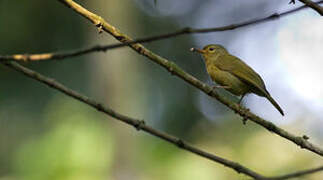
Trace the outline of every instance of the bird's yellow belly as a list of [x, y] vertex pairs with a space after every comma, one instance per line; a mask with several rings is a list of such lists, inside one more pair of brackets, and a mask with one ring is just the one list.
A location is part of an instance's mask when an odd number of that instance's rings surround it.
[[226, 90], [227, 90], [233, 94], [236, 95], [243, 95], [250, 91], [248, 85], [243, 82], [233, 75], [228, 72], [217, 69], [219, 68], [210, 67], [212, 68], [207, 68], [207, 70], [212, 80], [218, 84], [222, 86], [227, 86]]

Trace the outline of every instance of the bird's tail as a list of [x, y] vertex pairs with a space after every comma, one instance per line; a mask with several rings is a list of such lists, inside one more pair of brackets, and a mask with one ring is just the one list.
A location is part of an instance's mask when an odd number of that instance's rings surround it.
[[282, 109], [276, 101], [272, 98], [270, 94], [267, 94], [266, 97], [272, 104], [280, 113], [283, 117], [284, 115], [284, 113]]

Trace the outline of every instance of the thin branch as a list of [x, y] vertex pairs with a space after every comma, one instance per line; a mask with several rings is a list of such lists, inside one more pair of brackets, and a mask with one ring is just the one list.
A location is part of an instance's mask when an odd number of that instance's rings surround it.
[[310, 0], [298, 0], [301, 1], [303, 3], [307, 6], [311, 8], [321, 15], [322, 17], [323, 15], [323, 7], [321, 6], [317, 3]]
[[[166, 59], [152, 52], [146, 48], [142, 45], [137, 43], [138, 44], [128, 44], [131, 48], [140, 54], [146, 57], [150, 60], [162, 66], [172, 74], [177, 76], [185, 81], [191, 85], [199, 89], [210, 96], [213, 97], [231, 109], [242, 117], [246, 120], [248, 119], [262, 126], [268, 130], [288, 140], [293, 142], [302, 148], [306, 149], [315, 153], [323, 157], [323, 150], [319, 147], [309, 142], [307, 136], [297, 136], [292, 134], [268, 121], [263, 119], [247, 110], [246, 108], [241, 107], [237, 104], [232, 102], [224, 97], [221, 96], [209, 86], [187, 73], [178, 66], [173, 62]], [[128, 43], [132, 41], [132, 39], [126, 35], [121, 33], [118, 29], [108, 23], [101, 17], [89, 11], [78, 4], [71, 0], [58, 0], [92, 22], [96, 26], [107, 32], [123, 43]]]
[[45, 84], [51, 88], [58, 90], [64, 94], [84, 103], [112, 117], [132, 126], [138, 130], [142, 130], [152, 135], [164, 140], [177, 146], [180, 148], [205, 158], [221, 164], [234, 170], [240, 173], [247, 175], [256, 179], [265, 179], [265, 177], [236, 162], [229, 160], [207, 152], [188, 144], [182, 140], [176, 137], [172, 136], [168, 134], [155, 129], [145, 124], [143, 120], [136, 119], [120, 114], [112, 109], [101, 104], [92, 99], [81, 94], [67, 87], [53, 79], [45, 76], [32, 70], [25, 67], [15, 62], [5, 62], [3, 64], [25, 75], [30, 78], [34, 79], [40, 82]]
[[271, 177], [266, 177], [261, 175], [238, 163], [218, 156], [207, 152], [188, 144], [182, 140], [176, 137], [172, 136], [168, 134], [155, 129], [145, 124], [143, 120], [132, 118], [118, 113], [110, 108], [105, 106], [100, 103], [73, 90], [67, 87], [53, 79], [45, 76], [39, 73], [25, 67], [15, 62], [7, 62], [3, 64], [21, 73], [30, 78], [38, 81], [48, 86], [61, 92], [66, 95], [71, 97], [90, 106], [103, 113], [132, 126], [137, 130], [142, 130], [154, 136], [164, 140], [173, 144], [180, 148], [210, 160], [221, 164], [238, 172], [249, 176], [255, 179], [264, 180], [280, 180], [303, 176], [317, 172], [323, 170], [323, 166], [317, 168], [306, 170], [300, 171], [293, 173], [281, 176]]
[[33, 54], [25, 54], [5, 55], [0, 55], [0, 62], [17, 61], [21, 61], [25, 62], [32, 61], [53, 60], [66, 59], [66, 58], [79, 56], [90, 53], [95, 52], [101, 51], [105, 52], [107, 50], [106, 46], [94, 46], [92, 47], [79, 50], [75, 50], [70, 52], [57, 53], [53, 53]]
[[[237, 24], [233, 24], [225, 26], [220, 27], [208, 28], [199, 28], [195, 29], [191, 28], [184, 28], [174, 32], [152, 36], [144, 38], [139, 38], [135, 40], [123, 43], [119, 43], [108, 45], [100, 45], [87, 48], [79, 50], [74, 50], [70, 52], [56, 53], [32, 54], [21, 54], [0, 56], [0, 62], [11, 61], [35, 61], [48, 60], [52, 60], [57, 59], [55, 60], [63, 59], [71, 57], [80, 56], [86, 54], [100, 51], [104, 52], [108, 50], [127, 46], [131, 44], [141, 43], [145, 43], [160, 40], [174, 37], [182, 35], [198, 33], [208, 33], [215, 32], [232, 30], [243, 27], [247, 26], [266, 22], [271, 21], [298, 11], [308, 7], [304, 5], [300, 7], [287, 11], [280, 13], [275, 13], [271, 15], [264, 18], [260, 18], [251, 20]], [[317, 4], [323, 3], [323, 0], [317, 2]]]
[[68, 96], [88, 105], [93, 108], [110, 116], [120, 121], [132, 126], [137, 130], [141, 130], [175, 145], [180, 148], [187, 151], [210, 160], [221, 164], [238, 172], [249, 176], [255, 179], [262, 180], [281, 180], [303, 176], [317, 172], [321, 171], [323, 170], [323, 166], [307, 170], [299, 171], [292, 173], [280, 176], [270, 177], [266, 177], [257, 173], [242, 165], [238, 163], [218, 156], [207, 152], [188, 144], [182, 140], [178, 138], [168, 134], [155, 129], [145, 124], [143, 120], [132, 118], [118, 113], [110, 108], [105, 106], [100, 103], [73, 90], [67, 87], [53, 79], [45, 76], [39, 73], [25, 67], [15, 62], [3, 62], [1, 63], [21, 73], [30, 78], [38, 81], [50, 87], [59, 91]]
[[316, 168], [300, 171], [299, 171], [292, 173], [280, 176], [270, 177], [265, 180], [281, 180], [293, 178], [299, 177], [315, 173], [321, 171], [323, 171], [323, 166], [321, 166]]

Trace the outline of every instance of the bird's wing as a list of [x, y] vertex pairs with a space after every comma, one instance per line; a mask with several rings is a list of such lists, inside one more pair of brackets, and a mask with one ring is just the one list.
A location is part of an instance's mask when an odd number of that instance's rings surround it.
[[266, 89], [264, 82], [260, 76], [250, 67], [237, 57], [227, 54], [220, 57], [214, 62], [216, 66], [217, 67], [221, 70], [226, 71], [230, 73], [238, 78], [242, 81], [254, 87], [265, 95], [269, 94]]
[[256, 94], [263, 96], [265, 96], [276, 108], [283, 116], [285, 114], [277, 102], [274, 100], [266, 89], [264, 82], [260, 76], [250, 67], [238, 58], [234, 56], [228, 54], [223, 56], [226, 56], [224, 57], [220, 57], [214, 62], [216, 67], [217, 67], [221, 70], [226, 71], [230, 73], [238, 78], [242, 81], [248, 84], [252, 87]]

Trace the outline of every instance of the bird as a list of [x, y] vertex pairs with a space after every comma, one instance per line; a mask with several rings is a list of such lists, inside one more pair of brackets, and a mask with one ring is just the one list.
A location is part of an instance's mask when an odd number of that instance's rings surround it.
[[230, 54], [222, 45], [216, 44], [210, 44], [203, 47], [203, 49], [193, 48], [189, 49], [193, 52], [199, 52], [203, 57], [206, 67], [208, 73], [211, 78], [214, 82], [218, 84], [216, 87], [224, 88], [231, 93], [237, 96], [241, 96], [237, 104], [240, 104], [245, 95], [251, 93], [257, 94], [259, 96], [267, 98], [275, 108], [279, 111], [282, 116], [284, 116], [284, 112], [277, 102], [274, 100], [266, 88], [265, 84], [263, 80], [260, 75], [244, 62], [236, 56]]

